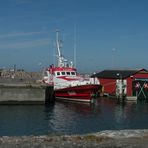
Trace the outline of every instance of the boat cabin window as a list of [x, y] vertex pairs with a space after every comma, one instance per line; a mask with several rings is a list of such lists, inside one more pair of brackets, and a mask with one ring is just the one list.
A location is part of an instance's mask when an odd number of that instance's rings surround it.
[[70, 75], [75, 76], [76, 74], [76, 72], [72, 71], [73, 72], [66, 71], [68, 72], [63, 71], [61, 72], [56, 72], [55, 74], [58, 76], [62, 75], [63, 76], [67, 75], [70, 76]]
[[70, 75], [70, 72], [66, 72], [67, 75]]
[[58, 77], [60, 74], [60, 72], [57, 72]]
[[63, 76], [64, 74], [65, 76], [65, 72], [61, 72]]
[[71, 75], [76, 75], [76, 73], [75, 72], [71, 72]]

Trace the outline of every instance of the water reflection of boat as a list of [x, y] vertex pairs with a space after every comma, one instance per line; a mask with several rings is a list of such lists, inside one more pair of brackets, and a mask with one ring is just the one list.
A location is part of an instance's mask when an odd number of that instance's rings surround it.
[[98, 105], [98, 101], [96, 99], [95, 102], [91, 104], [86, 103], [82, 102], [78, 102], [68, 101], [69, 102], [66, 101], [62, 102], [64, 101], [57, 102], [60, 103], [66, 107], [68, 109], [81, 114], [85, 114], [85, 115], [93, 113], [93, 112], [100, 113], [101, 111]]

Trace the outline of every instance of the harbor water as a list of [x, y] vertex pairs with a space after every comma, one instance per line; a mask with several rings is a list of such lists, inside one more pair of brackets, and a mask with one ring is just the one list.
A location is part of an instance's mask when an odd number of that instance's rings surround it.
[[88, 105], [90, 104], [85, 104], [66, 102], [57, 102], [53, 105], [46, 106], [42, 105], [0, 105], [0, 136], [11, 136], [34, 135], [43, 135], [47, 134], [50, 135], [73, 134], [82, 134], [98, 132], [104, 130], [110, 130], [133, 129], [148, 129], [148, 103], [145, 101], [132, 102], [118, 103], [116, 100], [104, 98], [102, 99], [99, 98], [94, 104]]

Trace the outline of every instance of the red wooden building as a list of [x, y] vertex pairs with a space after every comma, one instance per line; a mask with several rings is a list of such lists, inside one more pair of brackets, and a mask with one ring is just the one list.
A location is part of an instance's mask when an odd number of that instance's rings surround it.
[[123, 83], [124, 81], [125, 89], [126, 96], [135, 96], [144, 98], [148, 98], [148, 71], [145, 69], [139, 69], [137, 70], [105, 70], [101, 72], [97, 73], [94, 75], [93, 76], [97, 77], [100, 81], [101, 85], [102, 85], [104, 90], [104, 94], [115, 95], [116, 95], [117, 88], [117, 84], [118, 80], [122, 80]]

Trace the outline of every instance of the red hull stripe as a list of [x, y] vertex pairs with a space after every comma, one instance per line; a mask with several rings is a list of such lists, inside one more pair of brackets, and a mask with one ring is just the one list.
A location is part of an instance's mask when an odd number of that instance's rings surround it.
[[86, 85], [84, 85], [76, 86], [68, 87], [60, 89], [55, 90], [56, 92], [61, 91], [66, 91], [70, 90], [68, 91], [73, 90], [80, 90], [78, 91], [83, 90], [100, 90], [98, 89], [102, 86], [100, 85], [95, 84], [97, 85], [93, 84], [95, 85], [92, 84], [88, 85], [90, 84]]
[[80, 86], [70, 87], [62, 89], [56, 90], [55, 89], [55, 94], [56, 98], [68, 100], [81, 101], [89, 102], [91, 101], [93, 97], [92, 95], [97, 93], [100, 87], [100, 85], [82, 85]]
[[56, 78], [60, 78], [68, 81], [81, 80], [78, 78], [71, 78], [64, 76], [61, 76]]

